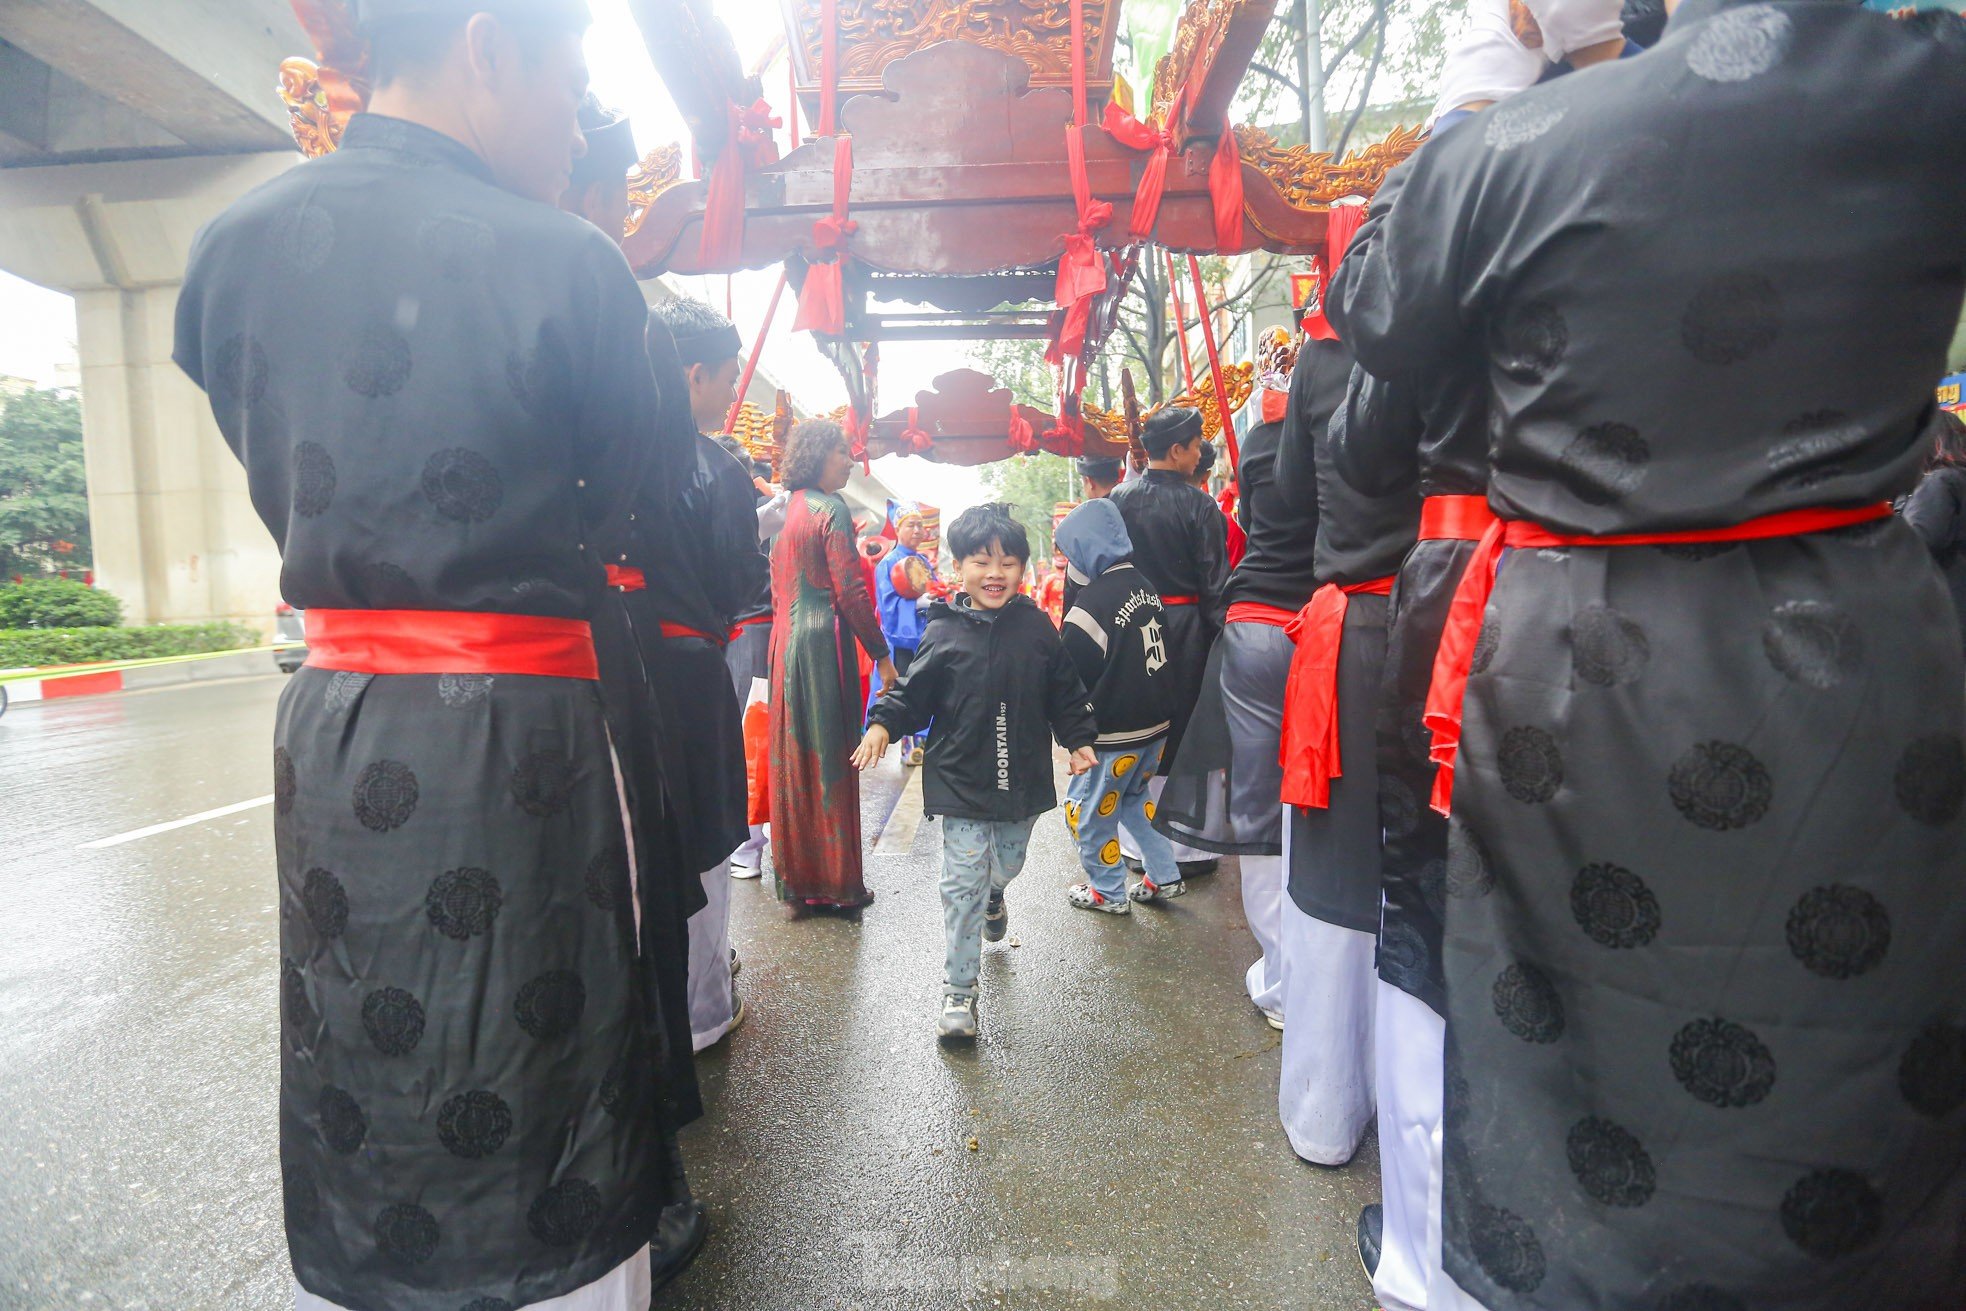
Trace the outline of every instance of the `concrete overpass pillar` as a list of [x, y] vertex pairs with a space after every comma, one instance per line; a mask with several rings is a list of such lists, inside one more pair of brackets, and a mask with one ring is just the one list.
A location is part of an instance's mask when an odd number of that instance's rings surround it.
[[[298, 155], [260, 154], [0, 170], [0, 268], [75, 296], [89, 498], [98, 583], [122, 598], [130, 623], [233, 620], [266, 629], [278, 598], [278, 551], [251, 507], [243, 471], [225, 445], [202, 394], [172, 363], [173, 319], [184, 266], [197, 229], [246, 190], [298, 161]], [[296, 313], [305, 313], [305, 287], [295, 287]]]

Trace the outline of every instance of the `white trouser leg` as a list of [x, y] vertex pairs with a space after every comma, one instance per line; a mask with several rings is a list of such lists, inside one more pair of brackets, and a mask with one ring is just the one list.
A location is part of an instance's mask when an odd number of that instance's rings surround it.
[[734, 1016], [735, 1001], [730, 970], [728, 926], [731, 881], [727, 864], [720, 864], [699, 874], [708, 903], [688, 919], [688, 946], [689, 964], [687, 990], [694, 1050], [699, 1051], [720, 1039], [729, 1029]]
[[1444, 1034], [1444, 1020], [1416, 997], [1382, 980], [1377, 985], [1375, 1052], [1384, 1223], [1382, 1253], [1372, 1288], [1384, 1311], [1431, 1311], [1429, 1289], [1439, 1277], [1441, 1241], [1441, 1140]]
[[[620, 1265], [598, 1279], [571, 1292], [527, 1305], [518, 1311], [644, 1311], [652, 1297], [649, 1249], [645, 1246]], [[338, 1305], [307, 1291], [296, 1281], [294, 1285], [294, 1311], [344, 1311]]]
[[1245, 985], [1252, 1002], [1260, 1009], [1273, 1016], [1287, 1020], [1282, 977], [1282, 955], [1280, 943], [1282, 904], [1284, 897], [1284, 862], [1281, 856], [1246, 856], [1240, 858], [1242, 897], [1246, 921], [1262, 955], [1246, 972]]
[[1305, 915], [1286, 894], [1281, 907], [1282, 982], [1287, 1020], [1282, 1039], [1279, 1114], [1293, 1149], [1301, 1158], [1325, 1165], [1339, 1165], [1351, 1160], [1374, 1117], [1373, 1040], [1375, 969], [1375, 935], [1338, 927]]
[[757, 871], [760, 867], [767, 840], [765, 825], [753, 824], [749, 826], [749, 838], [732, 853], [730, 860], [733, 870], [742, 869], [748, 873]]

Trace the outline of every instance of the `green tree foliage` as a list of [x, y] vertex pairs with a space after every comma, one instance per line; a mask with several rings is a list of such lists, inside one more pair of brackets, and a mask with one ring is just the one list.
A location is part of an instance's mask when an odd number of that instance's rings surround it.
[[70, 392], [36, 391], [6, 401], [0, 411], [0, 579], [43, 576], [62, 570], [84, 570], [90, 567], [91, 550], [79, 400]]
[[0, 629], [44, 629], [117, 627], [122, 621], [121, 602], [111, 594], [78, 581], [50, 578], [27, 580], [19, 584], [0, 585]]
[[1075, 483], [1070, 461], [1048, 453], [1013, 457], [984, 467], [981, 472], [984, 483], [995, 499], [1010, 505], [1013, 516], [1029, 531], [1034, 560], [1048, 560], [1052, 551], [1052, 515], [1057, 502], [1075, 499]]

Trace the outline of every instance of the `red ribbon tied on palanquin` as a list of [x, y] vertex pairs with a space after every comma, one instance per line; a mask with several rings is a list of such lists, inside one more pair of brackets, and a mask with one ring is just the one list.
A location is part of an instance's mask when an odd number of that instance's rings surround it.
[[767, 101], [760, 99], [747, 107], [732, 106], [732, 121], [737, 141], [746, 148], [747, 163], [758, 165], [774, 162], [777, 153], [772, 144], [772, 132], [783, 125], [783, 119], [772, 115]]
[[837, 336], [845, 333], [843, 273], [846, 240], [859, 226], [847, 216], [852, 170], [851, 136], [835, 137], [833, 211], [814, 221], [811, 242], [816, 253], [835, 255], [831, 260], [809, 264], [800, 294], [798, 312], [792, 330], [809, 330]]
[[1106, 263], [1092, 235], [1109, 224], [1114, 214], [1111, 204], [1091, 198], [1081, 127], [1069, 127], [1066, 132], [1067, 153], [1078, 217], [1077, 232], [1066, 235], [1055, 286], [1054, 301], [1065, 314], [1058, 341], [1063, 354], [1075, 354], [1082, 350], [1089, 318], [1091, 298], [1106, 290], [1107, 282]]
[[[1150, 238], [1156, 224], [1165, 184], [1166, 173], [1173, 146], [1173, 134], [1170, 129], [1140, 120], [1110, 99], [1105, 106], [1102, 127], [1119, 143], [1133, 150], [1150, 152], [1135, 194], [1129, 227], [1130, 235], [1139, 240]], [[1170, 123], [1177, 116], [1186, 86], [1177, 94], [1169, 115]]]
[[1014, 451], [1027, 454], [1035, 452], [1038, 448], [1036, 437], [1031, 425], [1014, 404], [1011, 409], [1007, 436], [1009, 444]]
[[933, 436], [919, 426], [919, 409], [911, 406], [908, 411], [908, 423], [901, 437], [918, 453], [927, 454], [933, 449]]

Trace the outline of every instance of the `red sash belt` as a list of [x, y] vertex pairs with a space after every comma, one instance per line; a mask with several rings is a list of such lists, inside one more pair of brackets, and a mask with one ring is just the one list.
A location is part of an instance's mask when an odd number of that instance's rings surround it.
[[1425, 724], [1432, 733], [1431, 758], [1438, 767], [1430, 804], [1442, 815], [1450, 813], [1455, 763], [1461, 738], [1463, 701], [1475, 651], [1503, 548], [1610, 547], [1727, 543], [1805, 535], [1874, 521], [1892, 514], [1889, 503], [1843, 508], [1813, 507], [1767, 515], [1723, 528], [1598, 536], [1551, 532], [1531, 522], [1495, 520], [1482, 535], [1454, 595], [1435, 662], [1424, 714]]
[[771, 624], [773, 617], [769, 614], [761, 614], [740, 620], [731, 627], [727, 636], [727, 642], [735, 642], [746, 629], [762, 624]]
[[1185, 595], [1171, 596], [1163, 595], [1161, 599], [1163, 606], [1192, 606], [1198, 604], [1197, 596]]
[[1338, 666], [1346, 616], [1352, 594], [1389, 595], [1396, 580], [1390, 576], [1351, 584], [1325, 583], [1285, 629], [1296, 645], [1285, 689], [1280, 755], [1283, 772], [1282, 799], [1286, 804], [1311, 808], [1328, 808], [1331, 780], [1342, 776], [1337, 696]]
[[645, 576], [641, 569], [617, 564], [608, 564], [604, 566], [607, 585], [626, 592], [645, 590], [646, 585]]
[[675, 621], [661, 620], [659, 624], [659, 632], [664, 639], [697, 639], [723, 646], [725, 639], [711, 633]]
[[1298, 611], [1256, 602], [1237, 602], [1228, 607], [1225, 623], [1258, 623], [1280, 628], [1286, 628], [1297, 619]]
[[596, 680], [599, 672], [589, 623], [579, 620], [495, 613], [395, 610], [307, 609], [304, 622], [309, 654], [305, 664], [316, 668], [374, 674], [512, 674]]
[[1496, 519], [1484, 496], [1460, 495], [1428, 496], [1423, 500], [1418, 540], [1447, 540], [1478, 541]]

